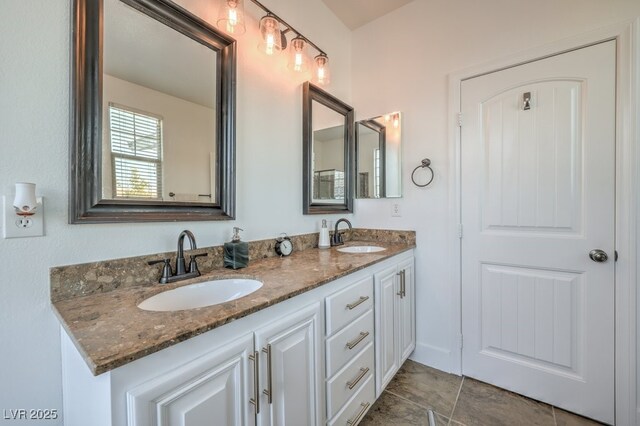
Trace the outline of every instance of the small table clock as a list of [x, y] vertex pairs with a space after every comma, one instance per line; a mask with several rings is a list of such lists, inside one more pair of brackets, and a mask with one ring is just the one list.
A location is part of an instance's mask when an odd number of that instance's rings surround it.
[[288, 256], [292, 253], [293, 249], [293, 245], [291, 239], [287, 235], [283, 233], [280, 237], [276, 239], [275, 248], [276, 253], [280, 256]]

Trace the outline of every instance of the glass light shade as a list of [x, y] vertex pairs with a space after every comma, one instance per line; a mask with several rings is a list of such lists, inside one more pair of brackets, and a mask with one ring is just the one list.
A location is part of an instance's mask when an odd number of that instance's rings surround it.
[[330, 82], [330, 74], [329, 61], [327, 56], [323, 54], [318, 54], [314, 59], [315, 69], [314, 78], [314, 82], [320, 85], [328, 85]]
[[17, 214], [23, 216], [29, 216], [34, 214], [38, 205], [35, 193], [35, 189], [36, 185], [33, 183], [20, 182], [16, 184], [16, 193], [13, 204]]
[[274, 17], [267, 15], [260, 20], [260, 31], [262, 38], [262, 40], [258, 46], [259, 50], [268, 55], [272, 55], [281, 51], [282, 49], [282, 36], [278, 21]]
[[244, 0], [222, 0], [223, 2], [220, 9], [217, 22], [218, 28], [230, 34], [239, 35], [244, 34], [246, 30], [244, 12]]
[[296, 72], [306, 72], [308, 68], [308, 63], [309, 61], [306, 52], [306, 41], [302, 37], [298, 36], [291, 40], [290, 47], [290, 51], [289, 68]]

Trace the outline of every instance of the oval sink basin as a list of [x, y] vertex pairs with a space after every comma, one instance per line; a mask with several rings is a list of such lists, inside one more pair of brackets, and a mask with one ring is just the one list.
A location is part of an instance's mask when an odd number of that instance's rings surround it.
[[262, 282], [256, 280], [246, 279], [221, 279], [193, 284], [160, 293], [142, 301], [138, 306], [141, 309], [149, 311], [174, 311], [192, 309], [214, 305], [235, 300], [250, 294], [262, 287]]
[[346, 247], [338, 248], [338, 251], [346, 253], [355, 253], [359, 254], [372, 253], [378, 252], [386, 250], [385, 248], [377, 246], [352, 246]]

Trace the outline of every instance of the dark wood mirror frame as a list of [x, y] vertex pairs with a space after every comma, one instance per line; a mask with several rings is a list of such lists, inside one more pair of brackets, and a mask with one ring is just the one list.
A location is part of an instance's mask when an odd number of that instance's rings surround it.
[[[306, 81], [303, 87], [303, 214], [312, 214], [353, 213], [355, 183], [355, 155], [354, 132], [354, 109], [322, 89]], [[344, 128], [345, 194], [345, 202], [340, 204], [334, 203], [323, 203], [313, 202], [313, 175], [312, 164], [313, 142], [312, 104], [313, 100], [338, 113], [345, 117]]]
[[73, 0], [71, 94], [69, 223], [150, 222], [226, 220], [235, 218], [235, 107], [236, 85], [236, 44], [235, 40], [219, 32], [208, 23], [168, 0], [119, 0], [217, 52], [219, 56], [217, 61], [216, 106], [216, 186], [217, 202], [213, 204], [193, 203], [179, 203], [163, 204], [157, 201], [103, 200], [101, 167], [102, 161], [102, 112], [103, 62], [102, 58], [103, 40], [103, 0]]
[[356, 170], [356, 174], [358, 173], [359, 167], [360, 140], [359, 132], [357, 128], [358, 124], [368, 128], [378, 133], [378, 138], [379, 140], [378, 145], [380, 152], [380, 162], [382, 166], [380, 176], [380, 198], [386, 198], [386, 127], [378, 123], [374, 120], [361, 120], [356, 123], [355, 140], [355, 146]]

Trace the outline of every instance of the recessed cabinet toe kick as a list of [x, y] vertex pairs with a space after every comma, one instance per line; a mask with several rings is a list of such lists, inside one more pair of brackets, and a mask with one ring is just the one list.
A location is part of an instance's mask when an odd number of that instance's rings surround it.
[[413, 250], [409, 250], [287, 300], [97, 376], [93, 376], [68, 334], [62, 333], [64, 416], [66, 426], [161, 426], [247, 425], [252, 426], [283, 425], [326, 425], [355, 426], [360, 422], [401, 365], [415, 348], [414, 267]]

